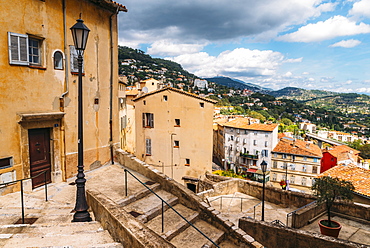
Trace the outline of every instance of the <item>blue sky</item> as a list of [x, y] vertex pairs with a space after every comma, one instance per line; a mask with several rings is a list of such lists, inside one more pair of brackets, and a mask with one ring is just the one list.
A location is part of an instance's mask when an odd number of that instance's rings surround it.
[[275, 90], [290, 86], [308, 89], [317, 89], [342, 92], [370, 93], [370, 0], [352, 0], [332, 1], [310, 0], [191, 0], [184, 1], [154, 0], [120, 0], [128, 9], [128, 13], [119, 13], [119, 45], [140, 49], [154, 57], [166, 58], [179, 63], [188, 71], [200, 77], [228, 76]]

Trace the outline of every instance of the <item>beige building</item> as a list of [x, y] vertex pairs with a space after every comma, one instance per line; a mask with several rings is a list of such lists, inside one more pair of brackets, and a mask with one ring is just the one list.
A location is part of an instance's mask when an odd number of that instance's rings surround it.
[[[0, 109], [2, 116], [0, 120], [0, 183], [31, 177], [46, 170], [48, 182], [58, 182], [77, 174], [77, 92], [78, 70], [76, 64], [76, 53], [70, 29], [81, 16], [85, 25], [91, 30], [84, 55], [84, 71], [83, 84], [85, 169], [94, 168], [112, 159], [113, 145], [119, 143], [119, 130], [117, 114], [118, 110], [117, 98], [118, 94], [117, 15], [120, 11], [127, 11], [124, 6], [110, 0], [66, 0], [38, 1], [20, 0], [15, 2], [11, 1], [3, 1], [0, 7], [3, 30], [0, 34], [1, 45], [0, 68]], [[38, 186], [42, 183], [40, 178], [35, 178], [26, 182], [25, 187], [29, 190]], [[3, 194], [19, 189], [19, 183], [1, 190]]]
[[140, 159], [153, 166], [179, 182], [183, 182], [181, 177], [185, 176], [197, 178], [205, 174], [206, 171], [211, 172], [212, 168], [212, 122], [214, 100], [203, 98], [187, 92], [173, 88], [165, 88], [139, 96], [133, 100], [135, 102], [136, 130], [136, 144], [135, 155]]
[[282, 137], [272, 152], [272, 165], [270, 177], [271, 181], [274, 182], [288, 181], [287, 183], [288, 187], [292, 187], [296, 186], [305, 187], [308, 189], [312, 186], [314, 178], [320, 173], [320, 164], [322, 156], [321, 149], [317, 145], [288, 137]]

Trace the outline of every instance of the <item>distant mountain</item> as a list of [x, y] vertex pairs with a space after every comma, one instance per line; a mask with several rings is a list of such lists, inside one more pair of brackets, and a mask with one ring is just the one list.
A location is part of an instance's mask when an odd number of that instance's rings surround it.
[[301, 88], [291, 87], [286, 87], [284, 88], [276, 91], [272, 91], [267, 94], [269, 94], [277, 98], [281, 98], [292, 99], [296, 100], [301, 101], [311, 100], [319, 97], [323, 97], [337, 95], [338, 93], [328, 91], [316, 90], [306, 90]]
[[229, 87], [231, 87], [237, 89], [241, 89], [241, 90], [245, 89], [250, 90], [256, 92], [264, 92], [271, 91], [271, 89], [261, 87], [257, 85], [251, 83], [247, 83], [241, 80], [231, 78], [227, 77], [215, 77], [211, 78], [203, 78], [206, 80], [212, 82]]

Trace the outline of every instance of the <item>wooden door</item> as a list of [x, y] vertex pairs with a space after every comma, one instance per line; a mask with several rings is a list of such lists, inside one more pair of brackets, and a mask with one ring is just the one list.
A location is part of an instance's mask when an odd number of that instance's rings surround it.
[[32, 178], [32, 188], [35, 188], [39, 186], [44, 185], [45, 179], [45, 174], [38, 175], [40, 176], [34, 177], [44, 171], [46, 171], [46, 182], [49, 183], [51, 182], [51, 171], [50, 148], [50, 129], [46, 128], [41, 129], [29, 129], [29, 143], [30, 165], [31, 176], [36, 178]]

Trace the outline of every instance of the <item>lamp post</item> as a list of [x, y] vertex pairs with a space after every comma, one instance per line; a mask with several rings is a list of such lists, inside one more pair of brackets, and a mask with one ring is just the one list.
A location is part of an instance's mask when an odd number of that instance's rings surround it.
[[85, 184], [86, 180], [85, 178], [83, 160], [84, 160], [83, 151], [83, 102], [82, 77], [82, 73], [83, 55], [86, 45], [88, 37], [90, 30], [83, 24], [83, 20], [78, 19], [76, 24], [71, 27], [72, 34], [74, 43], [78, 56], [78, 122], [78, 168], [77, 179], [75, 180], [77, 189], [76, 190], [76, 194], [75, 213], [72, 222], [88, 222], [92, 220], [88, 211], [88, 205], [86, 200], [85, 189]]
[[264, 221], [264, 206], [265, 190], [265, 175], [267, 168], [267, 163], [263, 160], [261, 164], [259, 165], [261, 165], [261, 169], [263, 174], [263, 182], [262, 199], [262, 219], [260, 220]]

